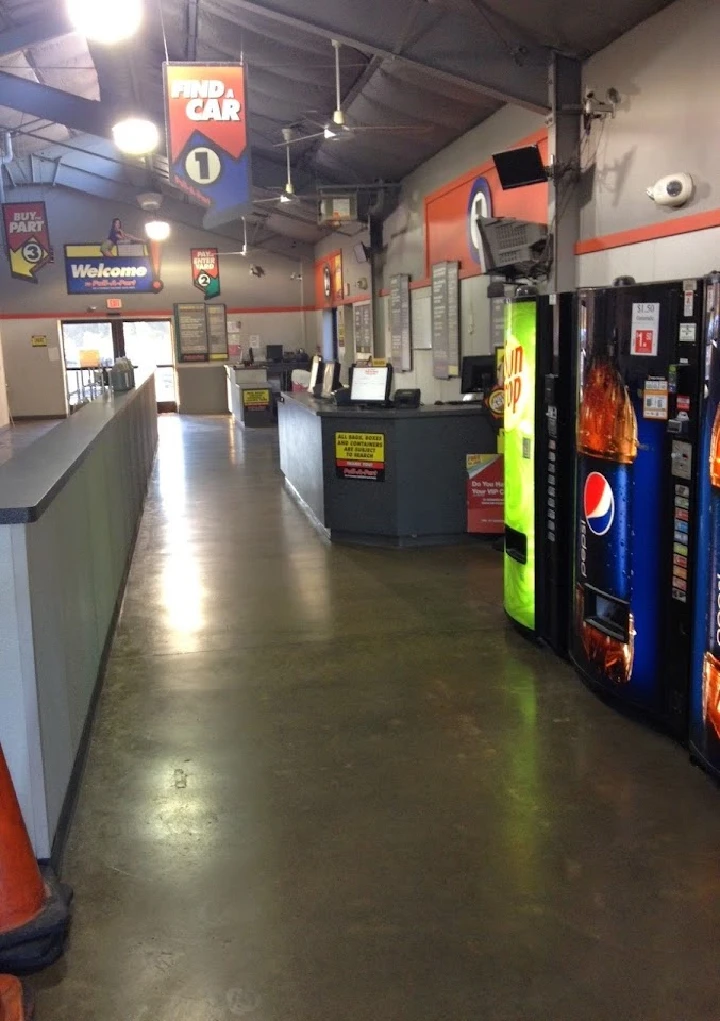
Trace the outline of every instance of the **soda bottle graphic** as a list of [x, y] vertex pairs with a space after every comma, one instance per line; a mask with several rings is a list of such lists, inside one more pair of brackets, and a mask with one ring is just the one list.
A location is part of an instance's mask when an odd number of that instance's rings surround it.
[[720, 533], [720, 403], [716, 412], [711, 435], [709, 462], [710, 502], [710, 527], [711, 547], [710, 552], [710, 580], [711, 604], [709, 608], [708, 621], [707, 650], [703, 660], [703, 682], [702, 695], [703, 717], [706, 727], [716, 738], [720, 739]]
[[616, 362], [616, 337], [604, 349], [592, 352], [585, 369], [578, 421], [579, 491], [578, 566], [576, 592], [576, 627], [588, 663], [606, 679], [615, 684], [627, 684], [632, 676], [635, 631], [630, 605], [632, 590], [631, 550], [633, 465], [638, 451], [638, 426], [633, 404]]

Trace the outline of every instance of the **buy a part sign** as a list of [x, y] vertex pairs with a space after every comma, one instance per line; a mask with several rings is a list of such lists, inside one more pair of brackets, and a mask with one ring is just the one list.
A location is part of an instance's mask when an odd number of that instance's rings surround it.
[[378, 482], [384, 481], [385, 473], [385, 435], [380, 433], [360, 433], [338, 432], [335, 436], [336, 475], [340, 479], [353, 479]]
[[208, 210], [211, 220], [206, 225], [223, 222], [248, 210], [252, 203], [250, 156], [247, 134], [246, 69], [242, 64], [213, 64], [165, 63], [164, 71], [167, 140], [170, 182]]

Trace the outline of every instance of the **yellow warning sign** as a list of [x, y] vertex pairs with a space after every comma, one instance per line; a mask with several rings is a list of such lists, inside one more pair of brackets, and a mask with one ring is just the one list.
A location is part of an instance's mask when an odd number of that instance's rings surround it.
[[385, 473], [385, 436], [381, 433], [357, 433], [337, 432], [335, 438], [336, 473], [339, 478], [383, 481]]
[[252, 410], [266, 409], [270, 402], [270, 392], [268, 388], [259, 388], [257, 389], [247, 389], [243, 390], [243, 406]]

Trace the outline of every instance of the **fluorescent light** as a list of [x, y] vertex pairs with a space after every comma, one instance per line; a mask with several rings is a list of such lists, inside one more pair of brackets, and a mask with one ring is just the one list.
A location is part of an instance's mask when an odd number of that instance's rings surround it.
[[166, 221], [156, 220], [145, 223], [145, 231], [149, 239], [154, 241], [161, 242], [167, 240], [170, 234], [170, 224]]
[[337, 137], [337, 132], [331, 129], [330, 125], [326, 125], [324, 129], [323, 136], [327, 140]]
[[124, 153], [130, 155], [145, 155], [155, 150], [159, 142], [159, 133], [156, 125], [148, 119], [131, 117], [117, 122], [112, 129], [113, 138], [117, 147]]
[[112, 45], [127, 39], [136, 34], [142, 19], [142, 0], [125, 0], [121, 3], [115, 3], [110, 0], [67, 0], [67, 10], [73, 26], [88, 39], [108, 45]]

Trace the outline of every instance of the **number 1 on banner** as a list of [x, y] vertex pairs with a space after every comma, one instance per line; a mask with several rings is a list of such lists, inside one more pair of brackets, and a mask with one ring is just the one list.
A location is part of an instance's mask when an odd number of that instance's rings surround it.
[[185, 161], [185, 169], [189, 178], [197, 184], [205, 185], [214, 183], [219, 178], [221, 171], [220, 159], [214, 150], [204, 147], [198, 147], [189, 152]]

